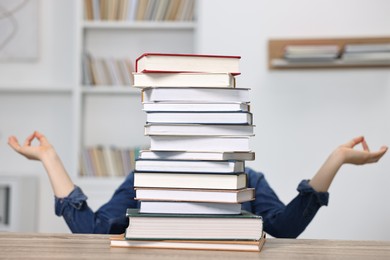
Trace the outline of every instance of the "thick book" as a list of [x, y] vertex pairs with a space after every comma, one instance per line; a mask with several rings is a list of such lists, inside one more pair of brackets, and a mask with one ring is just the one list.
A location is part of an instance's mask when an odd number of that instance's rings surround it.
[[212, 189], [191, 189], [169, 188], [148, 188], [136, 187], [135, 190], [136, 195], [135, 198], [136, 200], [149, 201], [179, 201], [202, 202], [227, 203], [242, 203], [248, 201], [254, 200], [255, 192], [254, 188], [246, 188], [234, 190]]
[[136, 59], [136, 72], [191, 72], [221, 73], [229, 73], [235, 75], [240, 74], [239, 64], [241, 56], [212, 55], [190, 54], [155, 53], [144, 53]]
[[157, 135], [153, 136], [149, 136], [151, 141], [150, 144], [150, 150], [157, 151], [208, 151], [213, 152], [218, 151], [232, 151], [247, 152], [251, 151], [250, 146], [249, 137], [239, 136], [170, 136]]
[[141, 90], [142, 94], [142, 102], [180, 102], [197, 103], [201, 102], [208, 103], [219, 103], [217, 102], [227, 103], [232, 102], [249, 103], [250, 99], [249, 88], [202, 88], [186, 87], [180, 88], [164, 87], [166, 88], [159, 87], [154, 88], [145, 88]]
[[159, 159], [182, 160], [218, 160], [216, 161], [223, 160], [242, 160], [247, 161], [255, 159], [255, 152], [226, 152], [222, 151], [218, 152], [210, 152], [198, 151], [200, 152], [192, 151], [161, 151], [141, 150], [138, 158], [143, 159]]
[[189, 239], [208, 240], [258, 240], [262, 237], [263, 231], [263, 222], [262, 217], [243, 210], [241, 214], [225, 215], [203, 214], [199, 215], [195, 214], [147, 214], [139, 213], [138, 209], [132, 209], [128, 208], [126, 214], [129, 219], [129, 225], [124, 235], [128, 239], [173, 239], [185, 240]]
[[204, 250], [227, 251], [260, 252], [265, 244], [266, 238], [266, 233], [264, 232], [259, 240], [247, 241], [225, 240], [133, 240], [124, 238], [124, 234], [111, 236], [110, 239], [110, 243], [111, 247], [136, 248], [163, 249], [169, 249], [192, 250]]
[[140, 207], [139, 212], [141, 213], [154, 214], [158, 213], [159, 214], [241, 214], [241, 203], [224, 203], [208, 202], [204, 202], [168, 201], [140, 201]]
[[140, 172], [134, 171], [134, 186], [137, 187], [164, 188], [178, 188], [201, 189], [222, 189], [235, 190], [245, 188], [247, 187], [247, 176], [245, 173], [237, 174], [220, 174], [222, 173], [214, 174], [192, 173], [158, 173], [152, 172], [148, 173], [144, 172]]
[[134, 87], [144, 88], [145, 87], [224, 87], [235, 88], [235, 78], [232, 74], [226, 73], [133, 73]]
[[147, 123], [162, 123], [201, 124], [241, 124], [252, 125], [252, 114], [249, 112], [195, 112], [189, 111], [187, 112], [150, 112], [146, 113], [146, 119]]
[[218, 112], [222, 111], [227, 112], [250, 112], [250, 105], [247, 103], [234, 102], [228, 103], [182, 103], [174, 102], [176, 103], [168, 102], [161, 102], [157, 103], [153, 102], [143, 102], [143, 111], [148, 112], [152, 112], [175, 111], [195, 111]]
[[144, 130], [145, 135], [192, 135], [219, 136], [254, 136], [254, 125], [246, 125], [232, 124], [228, 125], [224, 124], [163, 124], [149, 124], [145, 125]]
[[138, 159], [135, 163], [135, 170], [139, 172], [141, 171], [150, 172], [181, 172], [204, 173], [242, 173], [245, 169], [245, 165], [244, 161], [214, 161], [176, 160], [170, 160], [148, 159]]

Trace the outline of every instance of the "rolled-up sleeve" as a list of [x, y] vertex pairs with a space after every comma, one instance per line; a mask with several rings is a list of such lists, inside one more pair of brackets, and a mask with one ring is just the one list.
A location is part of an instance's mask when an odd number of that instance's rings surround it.
[[328, 204], [329, 194], [328, 192], [317, 192], [309, 185], [308, 180], [301, 181], [297, 188], [298, 194], [293, 200], [286, 205], [281, 201], [273, 190], [269, 185], [262, 173], [254, 171], [248, 168], [247, 170], [248, 178], [248, 186], [256, 189], [256, 199], [249, 203], [245, 203], [245, 208], [263, 217], [265, 232], [275, 237], [284, 238], [296, 238], [305, 230], [316, 214], [321, 206]]

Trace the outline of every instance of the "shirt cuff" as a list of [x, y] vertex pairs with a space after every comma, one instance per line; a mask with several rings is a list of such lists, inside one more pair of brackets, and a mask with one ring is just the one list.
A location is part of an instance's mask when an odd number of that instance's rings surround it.
[[87, 197], [77, 185], [73, 190], [68, 196], [63, 198], [59, 198], [55, 196], [55, 214], [58, 216], [62, 216], [65, 208], [69, 206], [70, 206], [78, 210], [81, 209], [81, 208], [87, 199]]
[[321, 206], [325, 205], [326, 206], [328, 205], [329, 197], [329, 193], [327, 192], [318, 192], [315, 190], [313, 188], [309, 183], [309, 180], [302, 180], [298, 186], [297, 188], [298, 192], [302, 195], [313, 195], [316, 200], [317, 203]]

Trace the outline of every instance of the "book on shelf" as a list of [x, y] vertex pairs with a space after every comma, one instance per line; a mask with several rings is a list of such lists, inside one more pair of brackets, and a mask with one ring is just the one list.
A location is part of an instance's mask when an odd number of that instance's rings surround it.
[[150, 150], [159, 151], [189, 151], [187, 150], [196, 151], [232, 151], [247, 152], [251, 151], [249, 141], [249, 137], [241, 136], [170, 136], [157, 135], [153, 136], [149, 136], [151, 140], [150, 145]]
[[242, 173], [245, 169], [245, 165], [244, 161], [214, 161], [180, 160], [171, 160], [149, 159], [138, 159], [135, 163], [135, 170], [139, 172], [143, 171], [146, 172], [181, 172], [204, 173]]
[[256, 252], [260, 252], [262, 249], [266, 240], [266, 235], [264, 231], [259, 240], [238, 241], [234, 240], [153, 240], [139, 240], [125, 239], [123, 234], [119, 235], [115, 235], [110, 237], [110, 243], [111, 247], [136, 248], [163, 249], [203, 250], [230, 251], [239, 251]]
[[160, 188], [136, 187], [135, 190], [136, 195], [135, 198], [136, 200], [149, 201], [176, 201], [199, 202], [229, 203], [242, 203], [248, 201], [254, 200], [255, 192], [254, 188], [246, 188], [234, 190], [218, 189], [194, 189], [172, 188]]
[[355, 52], [343, 53], [341, 60], [345, 62], [373, 61], [374, 62], [385, 62], [390, 63], [390, 51], [388, 52]]
[[246, 125], [232, 124], [228, 125], [224, 124], [147, 124], [144, 128], [144, 134], [147, 135], [205, 135], [210, 136], [214, 135], [225, 136], [254, 136], [254, 125]]
[[287, 45], [284, 50], [284, 58], [288, 60], [295, 61], [300, 62], [298, 61], [327, 60], [337, 59], [340, 54], [340, 47], [337, 45]]
[[235, 75], [240, 74], [239, 66], [240, 56], [212, 55], [190, 54], [157, 53], [144, 53], [136, 59], [136, 72], [140, 72], [144, 73], [149, 72], [194, 72], [217, 73], [229, 73]]
[[249, 112], [205, 112], [207, 111], [197, 112], [188, 111], [182, 112], [179, 111], [175, 112], [146, 112], [146, 123], [157, 123], [196, 124], [243, 124], [252, 125], [252, 114]]
[[145, 112], [180, 111], [200, 111], [217, 112], [221, 111], [228, 112], [240, 111], [241, 112], [250, 112], [250, 105], [247, 103], [234, 102], [228, 103], [192, 103], [194, 102], [189, 103], [167, 102], [143, 102], [143, 109]]
[[205, 202], [169, 201], [140, 201], [140, 207], [139, 212], [149, 214], [204, 214], [229, 214], [229, 215], [241, 213], [241, 203], [227, 203]]
[[263, 231], [263, 221], [261, 217], [246, 211], [242, 211], [241, 214], [224, 215], [206, 214], [145, 214], [139, 213], [138, 209], [132, 209], [128, 208], [126, 214], [129, 219], [129, 225], [125, 232], [125, 237], [128, 239], [176, 239], [185, 240], [189, 239], [210, 240], [258, 240], [262, 237]]
[[220, 151], [212, 152], [198, 151], [200, 152], [192, 151], [161, 151], [141, 150], [139, 154], [139, 159], [159, 159], [182, 160], [239, 160], [249, 161], [255, 159], [255, 152], [234, 152]]
[[218, 87], [235, 88], [235, 78], [232, 74], [226, 73], [133, 73], [134, 81], [134, 87], [144, 88], [145, 87]]
[[248, 103], [250, 102], [249, 88], [201, 88], [187, 87], [179, 88], [157, 87], [155, 88], [145, 88], [141, 90], [142, 98], [142, 102], [168, 102], [205, 103], [227, 103], [231, 102]]
[[357, 53], [364, 52], [362, 53], [371, 52], [390, 52], [390, 42], [386, 43], [378, 43], [362, 44], [364, 43], [356, 44], [346, 44], [344, 47], [344, 53]]
[[158, 173], [152, 172], [148, 173], [144, 172], [140, 172], [134, 171], [134, 186], [137, 187], [166, 188], [177, 188], [200, 189], [223, 189], [234, 190], [239, 189], [246, 188], [247, 182], [247, 176], [245, 173], [235, 174], [220, 174], [222, 173], [214, 174], [192, 173]]

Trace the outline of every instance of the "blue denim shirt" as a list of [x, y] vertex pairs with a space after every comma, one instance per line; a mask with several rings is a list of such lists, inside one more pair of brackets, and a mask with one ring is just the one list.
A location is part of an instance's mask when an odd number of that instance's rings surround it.
[[[262, 173], [246, 167], [246, 173], [248, 177], [248, 187], [253, 187], [256, 191], [255, 200], [243, 203], [241, 208], [263, 217], [264, 225], [264, 231], [274, 237], [295, 238], [301, 234], [314, 217], [319, 209], [323, 205], [327, 205], [329, 196], [328, 192], [317, 192], [309, 185], [307, 180], [302, 180], [297, 189], [299, 193], [291, 202], [286, 205], [282, 203], [268, 183]], [[115, 192], [110, 200], [95, 212], [90, 209], [87, 203], [87, 198], [78, 186], [65, 198], [55, 198], [55, 213], [59, 216], [63, 216], [67, 224], [73, 233], [86, 233], [119, 234], [124, 233], [129, 224], [128, 219], [125, 214], [127, 208], [139, 208], [139, 202], [134, 199], [135, 195], [134, 186], [134, 174], [130, 173], [125, 180]]]

